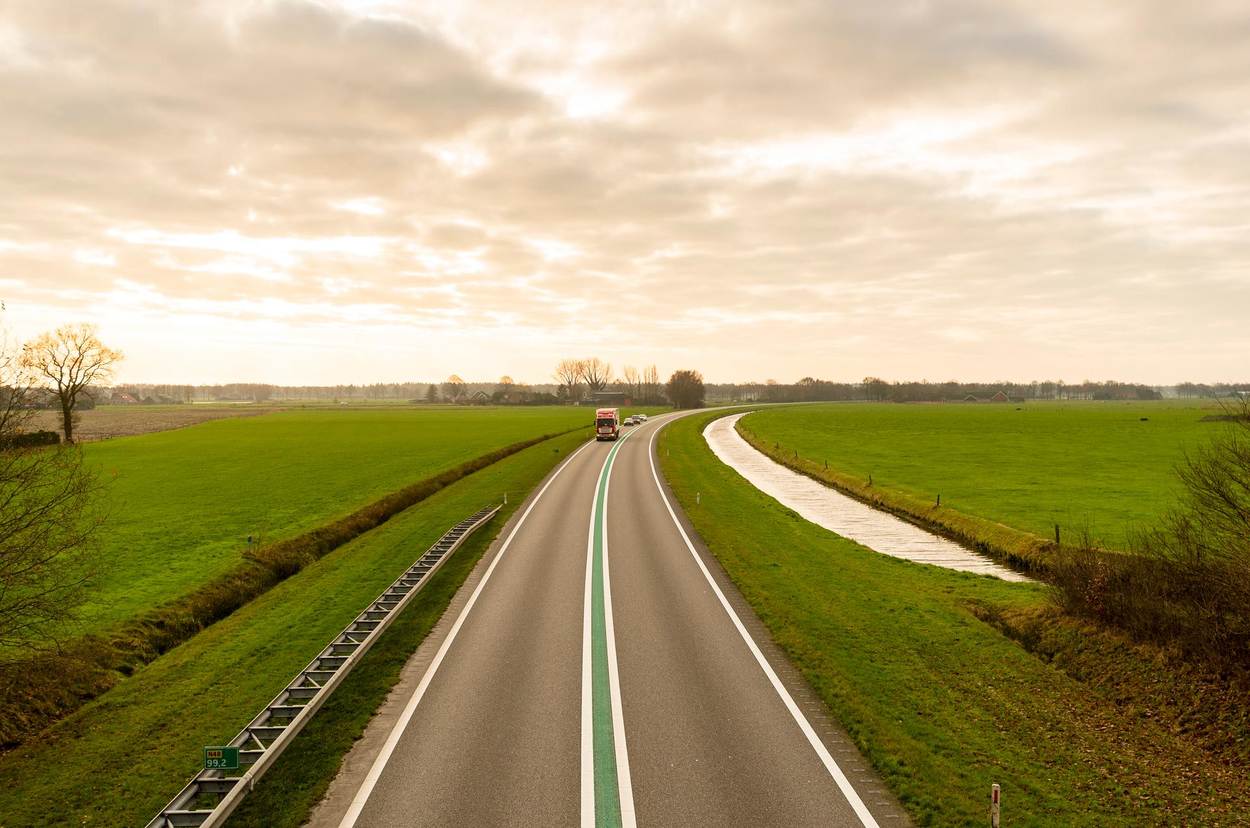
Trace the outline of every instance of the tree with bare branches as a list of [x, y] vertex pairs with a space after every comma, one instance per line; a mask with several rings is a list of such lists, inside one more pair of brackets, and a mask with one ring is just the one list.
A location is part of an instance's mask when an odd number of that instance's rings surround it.
[[582, 365], [582, 377], [591, 392], [602, 391], [612, 379], [612, 371], [611, 364], [603, 361], [597, 357], [593, 357], [581, 361]]
[[443, 397], [454, 402], [461, 402], [467, 393], [467, 384], [458, 374], [452, 374], [448, 378], [442, 385]]
[[52, 332], [43, 334], [24, 346], [21, 358], [22, 367], [31, 372], [37, 380], [48, 385], [57, 396], [62, 416], [62, 426], [66, 443], [72, 443], [76, 409], [80, 396], [90, 395], [90, 386], [106, 383], [111, 378], [117, 364], [123, 357], [122, 353], [106, 347], [97, 336], [96, 327], [90, 324], [65, 325]]
[[644, 370], [642, 380], [644, 402], [653, 404], [659, 401], [660, 393], [660, 381], [657, 367], [653, 364]]
[[101, 519], [91, 511], [96, 480], [83, 464], [81, 452], [70, 444], [42, 447], [24, 447], [19, 437], [26, 431], [32, 412], [29, 404], [36, 377], [23, 355], [0, 341], [0, 553], [0, 647], [35, 648], [55, 638], [80, 604], [96, 548], [92, 540]]
[[570, 401], [577, 402], [580, 398], [580, 386], [583, 376], [583, 360], [565, 359], [558, 363], [553, 376], [559, 384], [561, 389], [567, 396]]
[[634, 366], [625, 366], [622, 371], [622, 381], [628, 396], [635, 401], [639, 401], [641, 397], [641, 383], [638, 371]]

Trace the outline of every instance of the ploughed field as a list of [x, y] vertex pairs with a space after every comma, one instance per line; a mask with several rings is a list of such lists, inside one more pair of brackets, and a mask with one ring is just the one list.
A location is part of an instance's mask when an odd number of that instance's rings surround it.
[[[218, 419], [255, 416], [275, 411], [272, 407], [248, 405], [141, 405], [129, 406], [111, 405], [78, 412], [74, 438], [80, 443], [182, 428]], [[31, 424], [33, 429], [60, 431], [62, 426], [60, 411], [45, 410], [37, 412]]]
[[344, 516], [386, 494], [512, 444], [590, 424], [592, 416], [584, 408], [546, 407], [542, 408], [429, 408], [284, 411], [255, 417], [221, 419], [187, 428], [84, 445], [87, 460], [98, 470], [105, 493], [102, 503], [108, 517], [101, 534], [101, 561], [83, 614], [87, 630], [107, 627], [188, 592], [237, 565], [247, 550], [247, 536], [263, 544], [290, 537]]
[[1058, 523], [1064, 542], [1075, 541], [1085, 529], [1097, 543], [1113, 548], [1125, 548], [1133, 531], [1147, 527], [1173, 504], [1179, 488], [1173, 470], [1185, 451], [1203, 443], [1226, 425], [1201, 419], [1219, 410], [1210, 402], [1162, 401], [1154, 402], [1033, 402], [1021, 404], [835, 404], [765, 409], [742, 418], [738, 427], [785, 457], [797, 455], [866, 482], [872, 476], [873, 486], [935, 501], [940, 493], [943, 507], [1051, 538]]

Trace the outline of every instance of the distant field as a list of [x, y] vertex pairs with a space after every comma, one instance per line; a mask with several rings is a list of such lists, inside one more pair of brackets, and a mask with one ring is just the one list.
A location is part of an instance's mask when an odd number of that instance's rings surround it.
[[552, 407], [548, 408], [467, 408], [287, 411], [259, 417], [215, 420], [190, 428], [87, 444], [84, 451], [106, 484], [109, 515], [103, 536], [104, 559], [84, 614], [90, 629], [114, 623], [186, 592], [233, 567], [245, 551], [249, 534], [266, 543], [294, 535], [346, 514], [390, 492], [507, 445], [589, 423], [591, 415], [584, 408]]
[[1199, 422], [1209, 412], [1198, 403], [1164, 401], [1139, 403], [1091, 402], [1004, 404], [843, 404], [767, 409], [744, 417], [739, 426], [770, 445], [776, 445], [865, 481], [871, 475], [875, 485], [934, 501], [940, 492], [943, 506], [1050, 538], [1057, 522], [1075, 541], [1075, 534], [1087, 526], [1097, 541], [1114, 548], [1123, 547], [1131, 530], [1150, 524], [1173, 503], [1177, 488], [1173, 469], [1185, 450], [1216, 434], [1222, 424]]
[[[76, 439], [81, 442], [136, 435], [185, 427], [218, 419], [261, 415], [276, 410], [271, 406], [239, 405], [179, 405], [153, 406], [104, 406], [79, 412], [75, 433]], [[57, 431], [61, 431], [61, 418], [58, 411], [39, 411], [35, 416], [32, 428]]]

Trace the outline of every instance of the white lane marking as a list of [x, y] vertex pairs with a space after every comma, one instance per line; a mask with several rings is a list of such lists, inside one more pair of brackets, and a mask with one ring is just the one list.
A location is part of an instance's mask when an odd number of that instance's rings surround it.
[[[591, 506], [590, 528], [588, 533], [583, 628], [581, 740], [581, 825], [585, 828], [594, 828], [596, 823], [593, 734], [593, 719], [592, 606], [594, 542], [597, 525], [603, 525], [603, 562], [605, 629], [613, 723], [614, 747], [617, 768], [618, 796], [623, 828], [635, 828], [636, 822], [623, 721], [623, 710], [619, 685], [608, 569], [607, 502], [611, 476], [609, 464], [614, 462], [616, 449], [634, 433], [628, 432], [612, 447], [595, 481], [595, 490]], [[599, 510], [599, 483], [607, 469], [601, 510]]]
[[596, 474], [594, 495], [592, 499], [587, 546], [586, 571], [584, 591], [581, 706], [581, 828], [595, 828], [595, 804], [593, 743], [592, 638], [593, 547], [595, 528], [596, 501], [598, 496], [599, 475]]
[[602, 521], [603, 527], [603, 566], [605, 623], [610, 690], [613, 718], [614, 743], [617, 769], [620, 813], [623, 828], [636, 828], [635, 808], [632, 793], [632, 779], [627, 752], [615, 638], [610, 582], [608, 548], [608, 497], [610, 489], [612, 468], [609, 468], [603, 496]]
[[654, 444], [658, 429], [652, 432], [648, 447], [648, 457], [655, 484], [673, 523], [680, 534], [686, 546], [714, 593], [775, 690], [862, 823], [867, 828], [879, 828], [877, 822], [834, 759], [773, 669], [710, 573], [677, 517], [659, 479], [654, 460]]
[[431, 682], [469, 614], [501, 559], [533, 510], [549, 488], [568, 465], [589, 446], [589, 441], [565, 459], [534, 498], [508, 536], [463, 608], [395, 725], [347, 811], [340, 823], [340, 828], [352, 828], [356, 823], [390, 758]]

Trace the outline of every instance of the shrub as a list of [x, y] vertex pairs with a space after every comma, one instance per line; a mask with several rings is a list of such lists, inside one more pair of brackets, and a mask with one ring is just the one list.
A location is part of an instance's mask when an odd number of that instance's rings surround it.
[[1186, 458], [1177, 471], [1185, 490], [1179, 505], [1155, 528], [1138, 535], [1131, 544], [1132, 554], [1121, 555], [1092, 550], [1064, 550], [1055, 556], [1052, 573], [1060, 601], [1066, 610], [1118, 627], [1138, 639], [1179, 647], [1186, 655], [1230, 667], [1250, 667], [1250, 403], [1243, 403], [1239, 412], [1229, 414], [1230, 428], [1205, 447]]
[[58, 445], [61, 441], [59, 432], [43, 430], [32, 432], [12, 434], [0, 440], [0, 450], [5, 450], [21, 448], [32, 448]]

